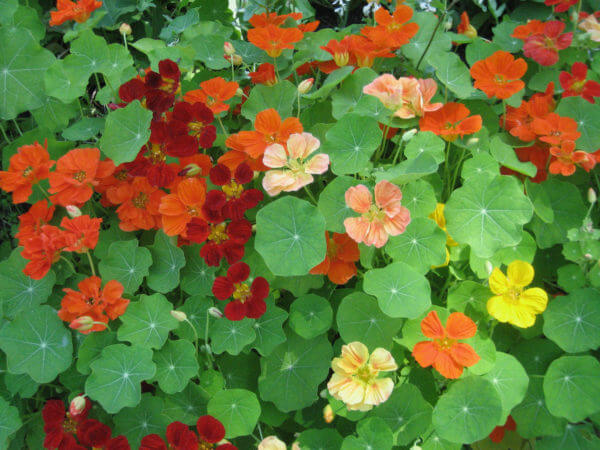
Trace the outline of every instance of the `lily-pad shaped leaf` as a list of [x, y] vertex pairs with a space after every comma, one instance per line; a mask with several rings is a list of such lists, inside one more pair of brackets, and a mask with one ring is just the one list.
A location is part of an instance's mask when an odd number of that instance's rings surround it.
[[103, 349], [108, 346], [117, 343], [116, 333], [108, 331], [102, 332], [95, 332], [87, 335], [80, 344], [78, 349], [76, 367], [78, 372], [82, 374], [87, 375], [91, 372], [90, 363], [99, 357]]
[[526, 193], [533, 205], [535, 214], [544, 222], [550, 224], [554, 221], [554, 213], [549, 195], [540, 183], [534, 183], [527, 179], [525, 180]]
[[35, 381], [39, 383], [47, 383], [53, 380], [71, 365], [73, 348], [71, 334], [57, 315], [55, 310], [49, 306], [45, 305], [20, 312], [13, 321], [6, 324], [0, 330], [0, 347], [7, 357], [7, 369], [10, 374], [27, 374]]
[[186, 386], [190, 379], [198, 375], [199, 366], [196, 357], [196, 351], [194, 345], [188, 341], [184, 340], [169, 340], [162, 348], [161, 350], [154, 353], [153, 360], [157, 368], [155, 378], [158, 382], [160, 389], [167, 394], [172, 394], [182, 391]]
[[180, 338], [193, 342], [198, 338], [204, 338], [208, 322], [209, 330], [216, 319], [208, 314], [208, 310], [213, 306], [213, 300], [200, 295], [196, 295], [186, 299], [185, 303], [176, 310], [184, 312], [187, 316], [187, 321], [181, 322], [174, 332]]
[[254, 393], [244, 389], [230, 389], [217, 392], [210, 400], [207, 407], [208, 413], [220, 421], [224, 425], [227, 438], [250, 435], [256, 426], [261, 412], [261, 407], [256, 395]]
[[495, 427], [500, 424], [502, 413], [502, 404], [499, 394], [490, 382], [484, 379], [475, 377], [468, 377], [456, 381], [439, 399], [434, 409], [432, 417], [433, 425], [439, 436], [451, 442], [469, 444], [487, 437]]
[[347, 445], [348, 437], [343, 441], [342, 450], [365, 450], [376, 448], [382, 450], [391, 450], [394, 442], [394, 437], [392, 431], [384, 419], [377, 417], [369, 417], [358, 422], [357, 427], [358, 439], [353, 436], [348, 436], [357, 440], [351, 445]]
[[378, 125], [375, 119], [356, 114], [348, 114], [343, 117], [327, 132], [325, 141], [322, 146], [322, 151], [329, 154], [331, 161], [333, 174], [340, 175], [357, 173], [361, 171], [370, 164], [370, 160], [373, 154], [380, 144], [383, 134]]
[[232, 355], [237, 355], [248, 345], [254, 341], [256, 337], [256, 333], [254, 329], [254, 319], [246, 318], [240, 321], [232, 321], [225, 319], [217, 320], [211, 326], [209, 331], [213, 353], [219, 354], [226, 352]]
[[408, 44], [402, 46], [401, 51], [415, 66], [428, 47], [430, 53], [448, 52], [452, 44], [450, 37], [436, 26], [438, 21], [437, 17], [433, 14], [429, 12], [418, 12], [413, 15], [411, 22], [415, 22], [419, 25], [419, 29], [416, 35], [412, 38]]
[[343, 222], [348, 217], [356, 216], [356, 213], [345, 203], [345, 192], [351, 187], [360, 184], [360, 181], [347, 176], [340, 176], [335, 178], [325, 186], [319, 197], [318, 204], [318, 208], [325, 218], [327, 230], [339, 233], [345, 233], [345, 228]]
[[156, 233], [154, 244], [149, 247], [153, 263], [149, 270], [147, 281], [149, 287], [158, 292], [167, 293], [176, 288], [179, 284], [179, 277], [181, 268], [185, 266], [186, 262], [183, 250], [177, 247], [172, 237], [167, 236], [164, 232], [160, 231]]
[[305, 201], [295, 197], [285, 196], [262, 208], [256, 216], [256, 223], [257, 227], [255, 243], [255, 248], [263, 258], [267, 266], [275, 275], [288, 276], [306, 275], [310, 269], [324, 261], [326, 249], [325, 232], [325, 220], [317, 208]]
[[81, 68], [87, 72], [88, 76], [96, 72], [103, 73], [110, 69], [110, 63], [109, 61], [110, 53], [105, 39], [96, 35], [90, 30], [86, 30], [80, 34], [78, 38], [72, 41], [70, 49], [72, 55], [76, 55], [81, 57]]
[[73, 101], [84, 95], [86, 90], [90, 74], [82, 65], [87, 61], [84, 57], [77, 55], [69, 55], [62, 60], [58, 60], [44, 73], [44, 81], [45, 89], [47, 94], [58, 99], [64, 103], [68, 103]]
[[331, 72], [323, 82], [320, 88], [314, 91], [304, 95], [304, 97], [311, 100], [320, 99], [326, 97], [334, 88], [351, 74], [355, 68], [352, 66], [345, 66]]
[[34, 309], [39, 305], [47, 300], [51, 293], [55, 282], [55, 275], [53, 271], [49, 271], [41, 280], [35, 280], [22, 273], [27, 262], [20, 254], [21, 248], [13, 250], [9, 258], [0, 263], [0, 285], [3, 287], [0, 290], [0, 310], [5, 317], [12, 319], [20, 312]]
[[344, 342], [348, 343], [356, 341], [360, 341], [372, 350], [378, 347], [390, 348], [392, 344], [392, 338], [396, 336], [402, 327], [403, 321], [402, 319], [391, 318], [382, 312], [375, 298], [360, 292], [355, 292], [344, 297], [338, 308], [336, 318], [339, 332]]
[[426, 217], [434, 211], [437, 203], [434, 189], [431, 184], [423, 180], [415, 180], [402, 187], [403, 196], [402, 203], [410, 212], [411, 219], [414, 220], [419, 217]]
[[414, 218], [403, 233], [397, 236], [391, 237], [385, 247], [385, 252], [395, 261], [405, 262], [421, 273], [427, 273], [432, 266], [437, 266], [443, 264], [446, 258], [446, 233], [433, 221], [427, 218]]
[[42, 106], [36, 110], [30, 111], [39, 127], [55, 133], [64, 130], [68, 125], [71, 120], [80, 114], [76, 102], [73, 102], [66, 104], [56, 98], [50, 97], [46, 97]]
[[333, 311], [328, 301], [323, 297], [313, 294], [307, 294], [298, 298], [291, 304], [289, 320], [290, 326], [297, 334], [305, 339], [311, 339], [329, 330], [333, 316]]
[[131, 240], [129, 241], [120, 241], [114, 242], [110, 245], [107, 256], [100, 261], [99, 268], [100, 273], [103, 279], [108, 280], [114, 279], [120, 282], [123, 286], [125, 292], [131, 294], [135, 293], [141, 284], [145, 276], [149, 273], [148, 269], [152, 263], [151, 255], [149, 250], [138, 246], [138, 240]]
[[100, 148], [105, 155], [113, 160], [116, 165], [134, 160], [142, 146], [146, 144], [150, 136], [150, 124], [152, 117], [152, 112], [143, 108], [137, 99], [125, 107], [116, 110], [109, 113], [106, 119], [105, 130], [99, 142]]
[[471, 81], [469, 70], [457, 54], [445, 51], [441, 52], [430, 52], [427, 58], [428, 63], [436, 69], [436, 77], [452, 92], [460, 99], [465, 99], [471, 96], [474, 91]]
[[267, 311], [260, 318], [256, 320], [253, 326], [256, 334], [256, 338], [252, 345], [261, 355], [266, 356], [270, 354], [275, 348], [286, 340], [285, 332], [283, 332], [282, 325], [288, 317], [288, 313], [283, 309], [276, 306], [271, 298], [266, 299], [267, 307]]
[[564, 417], [570, 422], [580, 422], [587, 417], [600, 411], [600, 404], [597, 400], [600, 396], [600, 363], [594, 356], [562, 356], [551, 363], [544, 378], [543, 387], [545, 399], [550, 413], [558, 417]]
[[199, 253], [201, 246], [194, 244], [183, 248], [186, 263], [180, 273], [181, 279], [180, 285], [184, 292], [190, 295], [209, 295], [212, 291], [212, 286], [214, 281], [217, 268], [207, 265]]
[[464, 313], [467, 307], [471, 307], [481, 312], [486, 312], [487, 302], [493, 295], [489, 288], [479, 283], [472, 281], [466, 280], [455, 285], [449, 290], [447, 300], [447, 305], [450, 310]]
[[253, 88], [247, 100], [242, 107], [241, 114], [249, 120], [253, 121], [258, 113], [267, 109], [272, 108], [278, 112], [282, 120], [291, 116], [294, 105], [297, 99], [297, 88], [287, 80], [283, 80], [273, 86], [258, 85]]
[[597, 349], [600, 345], [600, 292], [595, 289], [588, 288], [577, 290], [566, 296], [558, 296], [549, 304], [547, 309], [544, 313], [544, 334], [566, 351], [570, 353], [577, 353]]
[[487, 153], [478, 153], [464, 162], [461, 172], [461, 178], [464, 180], [479, 177], [487, 178], [494, 177], [500, 174], [499, 165], [491, 155]]
[[600, 439], [595, 433], [594, 426], [590, 423], [583, 423], [581, 424], [567, 424], [564, 428], [564, 433], [559, 436], [546, 436], [536, 442], [536, 450], [573, 449], [594, 449], [600, 447]]
[[589, 102], [581, 97], [568, 97], [561, 100], [555, 112], [561, 116], [565, 116], [570, 117], [576, 121], [578, 126], [577, 130], [581, 133], [581, 137], [576, 142], [576, 148], [590, 153], [597, 150], [600, 139], [600, 124], [597, 122], [600, 115], [600, 105]]
[[170, 331], [178, 327], [179, 323], [170, 313], [174, 308], [172, 304], [161, 294], [156, 293], [152, 295], [141, 295], [139, 301], [130, 303], [125, 313], [120, 317], [122, 324], [118, 330], [118, 339], [121, 341], [128, 341], [135, 345], [159, 349], [164, 345]]
[[165, 403], [163, 413], [169, 418], [169, 422], [180, 421], [188, 425], [195, 425], [199, 417], [207, 413], [206, 409], [208, 402], [215, 394], [223, 389], [224, 382], [220, 373], [212, 370], [203, 371], [199, 378], [199, 384], [191, 381], [182, 392], [162, 396]]
[[22, 422], [20, 418], [19, 411], [17, 408], [9, 404], [4, 398], [0, 397], [0, 444], [4, 446], [7, 442], [8, 437], [17, 431], [22, 426]]
[[518, 158], [513, 148], [501, 140], [500, 136], [494, 136], [490, 142], [490, 153], [499, 164], [529, 177], [534, 177], [537, 172], [536, 166], [530, 162], [521, 162]]
[[133, 407], [139, 405], [141, 398], [141, 382], [152, 378], [156, 371], [156, 367], [152, 360], [152, 350], [146, 347], [136, 346], [129, 346], [122, 344], [116, 344], [107, 347], [103, 350], [101, 356], [90, 364], [92, 372], [85, 384], [85, 392], [92, 400], [96, 401], [109, 413], [113, 414], [125, 407]]
[[377, 113], [383, 106], [379, 100], [373, 96], [369, 95], [363, 93], [363, 87], [371, 82], [377, 77], [377, 73], [369, 68], [359, 68], [354, 73], [344, 80], [339, 90], [332, 94], [331, 98], [332, 114], [335, 119], [340, 119], [346, 114], [351, 112], [363, 115], [369, 115], [376, 118]]
[[62, 133], [63, 138], [73, 141], [80, 141], [91, 140], [104, 129], [104, 118], [84, 118], [65, 129]]
[[380, 309], [387, 315], [394, 318], [405, 318], [414, 319], [427, 310], [431, 304], [430, 296], [431, 290], [426, 278], [409, 265], [403, 262], [396, 262], [380, 269], [373, 269], [366, 272], [364, 279], [364, 289], [366, 293], [373, 295], [377, 298]]
[[223, 46], [226, 39], [220, 35], [199, 35], [188, 41], [195, 52], [194, 59], [198, 60], [205, 64], [207, 68], [214, 70], [223, 69], [230, 66], [230, 62], [223, 57]]
[[325, 379], [329, 373], [330, 365], [333, 354], [331, 346], [326, 336], [322, 335], [310, 340], [306, 340], [291, 332], [287, 332], [287, 341], [275, 349], [269, 356], [261, 358], [261, 374], [259, 378], [259, 388], [260, 396], [263, 400], [273, 402], [279, 410], [286, 412], [298, 410], [311, 405], [318, 399], [317, 393], [318, 387]]
[[512, 409], [517, 405], [522, 402], [526, 394], [529, 382], [529, 378], [524, 368], [514, 356], [497, 351], [495, 363], [492, 369], [482, 377], [490, 381], [499, 394], [503, 409], [503, 413], [501, 423], [505, 422]]
[[388, 168], [387, 170], [375, 172], [376, 181], [387, 180], [395, 184], [404, 184], [418, 179], [437, 171], [439, 165], [434, 156], [428, 153], [424, 153], [413, 158], [405, 160]]
[[309, 429], [302, 432], [299, 436], [298, 441], [302, 448], [310, 449], [335, 450], [339, 449], [342, 444], [342, 436], [334, 429], [328, 428], [330, 429]]
[[163, 436], [169, 423], [168, 418], [163, 414], [164, 404], [162, 398], [154, 397], [149, 393], [143, 393], [140, 404], [135, 407], [122, 409], [115, 417], [115, 435], [122, 434], [126, 436], [132, 448], [138, 448], [143, 438], [150, 434], [157, 434]]
[[530, 201], [523, 193], [522, 187], [516, 178], [509, 176], [498, 176], [493, 178], [483, 178], [479, 177], [471, 180], [466, 180], [462, 187], [454, 191], [446, 205], [444, 213], [447, 221], [447, 231], [457, 242], [469, 244], [476, 255], [482, 257], [491, 257], [498, 249], [518, 244], [522, 237], [522, 226], [532, 218], [533, 208]]
[[429, 131], [424, 132], [420, 131], [412, 138], [408, 142], [404, 150], [405, 156], [409, 159], [413, 159], [418, 157], [423, 154], [427, 154], [433, 157], [436, 162], [440, 163], [444, 161], [445, 157], [444, 153], [445, 143], [440, 137]]

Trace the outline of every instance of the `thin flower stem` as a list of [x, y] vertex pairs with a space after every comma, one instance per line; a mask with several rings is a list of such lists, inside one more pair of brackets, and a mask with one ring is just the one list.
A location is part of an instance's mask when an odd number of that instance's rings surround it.
[[81, 118], [83, 119], [84, 117], [83, 109], [81, 103], [80, 99], [78, 97], [77, 101], [79, 108]]
[[235, 74], [234, 69], [233, 56], [230, 56], [231, 68], [231, 73], [232, 81], [235, 81]]
[[309, 197], [312, 203], [316, 206], [318, 203], [317, 201], [307, 186], [304, 186], [304, 189], [307, 194]]
[[124, 45], [126, 50], [128, 50], [128, 46], [126, 34], [122, 33]]
[[3, 123], [0, 123], [0, 129], [2, 132], [4, 138], [7, 142], [9, 145], [12, 142], [7, 135], [5, 130], [4, 127]]
[[212, 356], [212, 351], [211, 347], [209, 343], [209, 331], [210, 319], [209, 312], [207, 309], [206, 316], [205, 338], [205, 348], [209, 361], [209, 366], [213, 365], [214, 360]]
[[48, 194], [45, 189], [44, 189], [40, 183], [36, 183], [35, 186], [37, 186], [40, 190], [46, 199], [50, 200], [50, 198]]
[[229, 134], [227, 132], [221, 119], [218, 115], [217, 118], [217, 119], [220, 126], [223, 132], [226, 137], [229, 137]]
[[73, 272], [73, 273], [77, 273], [71, 261], [69, 260], [65, 257], [61, 255], [60, 259], [65, 261], [69, 267], [70, 267]]
[[503, 128], [506, 129], [506, 115], [507, 113], [506, 102], [503, 98], [502, 102], [503, 108]]
[[450, 5], [444, 8], [443, 14], [441, 14], [429, 40], [424, 51], [418, 61], [415, 69], [418, 70], [420, 65], [428, 51], [440, 26], [445, 19], [449, 10], [451, 10], [454, 5], [458, 0], [453, 0]]
[[277, 58], [275, 57], [273, 57], [273, 63], [275, 71], [276, 79], [276, 80], [278, 83], [280, 79], [278, 71], [277, 62]]
[[194, 336], [194, 344], [196, 352], [197, 355], [198, 351], [198, 335], [195, 327], [191, 321], [186, 317], [184, 320], [192, 329]]
[[92, 275], [93, 276], [95, 277], [96, 275], [95, 267], [93, 262], [92, 257], [89, 251], [90, 250], [86, 251], [86, 252], [90, 267]]
[[22, 137], [23, 135], [23, 134], [19, 126], [17, 121], [14, 119], [12, 120], [18, 132]]
[[297, 91], [297, 118], [301, 117], [300, 116], [301, 102], [300, 96], [300, 92], [298, 91]]
[[104, 80], [106, 85], [110, 88], [113, 98], [114, 101], [118, 101], [119, 99], [118, 95], [117, 94], [109, 80], [107, 76], [103, 74], [103, 80]]

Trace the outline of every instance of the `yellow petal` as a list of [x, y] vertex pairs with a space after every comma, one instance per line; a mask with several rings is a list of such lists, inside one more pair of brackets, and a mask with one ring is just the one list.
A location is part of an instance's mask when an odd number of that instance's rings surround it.
[[529, 306], [521, 304], [516, 304], [506, 300], [501, 296], [496, 296], [489, 299], [487, 305], [488, 313], [500, 322], [511, 324], [521, 328], [527, 328], [532, 326], [535, 322], [535, 315], [533, 311]]
[[495, 294], [500, 295], [507, 291], [510, 287], [508, 280], [502, 271], [498, 268], [494, 268], [490, 276], [489, 281], [489, 286], [491, 291]]
[[351, 377], [357, 370], [353, 367], [348, 368], [348, 366], [342, 358], [337, 357], [332, 360], [331, 367], [335, 373], [343, 377]]
[[507, 272], [507, 276], [510, 284], [522, 288], [529, 285], [533, 281], [534, 273], [534, 269], [532, 265], [526, 262], [518, 260], [515, 260], [508, 265]]
[[334, 373], [328, 383], [327, 386], [329, 393], [337, 399], [341, 400], [338, 395], [338, 393], [343, 387], [352, 382], [352, 378], [342, 376], [336, 373]]
[[536, 317], [530, 308], [522, 305], [520, 306], [517, 305], [512, 308], [510, 321], [508, 322], [514, 325], [521, 328], [529, 328], [535, 324]]
[[393, 357], [390, 352], [382, 348], [378, 348], [373, 351], [370, 357], [370, 363], [372, 368], [377, 371], [394, 371], [398, 369], [398, 367]]
[[489, 314], [497, 320], [504, 323], [508, 322], [511, 315], [510, 308], [510, 304], [504, 300], [503, 296], [499, 295], [490, 298], [487, 303], [487, 309]]
[[345, 368], [349, 371], [356, 370], [367, 362], [369, 357], [369, 353], [368, 349], [365, 345], [360, 342], [352, 342], [352, 343], [342, 346], [341, 356], [341, 360], [339, 365]]
[[388, 400], [393, 390], [394, 384], [391, 378], [380, 378], [375, 380], [367, 386], [365, 394], [364, 403], [370, 405], [378, 405]]
[[547, 306], [548, 300], [548, 295], [543, 289], [539, 288], [531, 288], [524, 291], [520, 296], [520, 303], [527, 306], [531, 309], [533, 313], [538, 314], [544, 312]]
[[352, 380], [352, 381], [341, 386], [341, 387], [337, 394], [341, 400], [345, 403], [350, 405], [354, 404], [363, 403], [365, 396], [365, 385], [357, 381]]

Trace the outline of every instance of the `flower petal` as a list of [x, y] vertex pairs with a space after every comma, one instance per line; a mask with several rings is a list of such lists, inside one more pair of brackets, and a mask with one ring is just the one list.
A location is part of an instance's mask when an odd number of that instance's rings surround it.
[[548, 301], [548, 295], [543, 289], [539, 288], [531, 288], [524, 291], [520, 296], [520, 303], [527, 306], [531, 309], [533, 313], [539, 314], [545, 311]]
[[490, 276], [489, 281], [489, 285], [490, 289], [494, 294], [501, 295], [507, 291], [510, 287], [508, 280], [502, 271], [498, 268], [494, 268]]
[[347, 190], [345, 194], [345, 198], [346, 204], [356, 212], [359, 213], [366, 213], [370, 208], [372, 204], [372, 197], [371, 193], [368, 188], [364, 185], [361, 184], [356, 186], [351, 187]]
[[393, 357], [389, 351], [383, 348], [376, 348], [372, 353], [369, 360], [370, 365], [376, 370], [381, 371], [394, 371], [398, 369], [398, 367]]
[[282, 145], [278, 144], [274, 144], [267, 147], [264, 153], [263, 158], [263, 164], [268, 167], [273, 168], [281, 168], [286, 166], [288, 159], [287, 153]]
[[449, 337], [453, 339], [465, 339], [473, 337], [477, 331], [477, 327], [475, 323], [468, 317], [464, 314], [459, 312], [453, 312], [449, 317], [446, 323], [446, 330]]
[[434, 310], [429, 313], [421, 322], [421, 330], [424, 335], [425, 336], [431, 339], [441, 339], [445, 337], [445, 331], [443, 326], [436, 311]]
[[470, 345], [463, 343], [455, 343], [450, 349], [450, 354], [455, 362], [465, 367], [470, 367], [476, 364], [480, 359], [480, 358], [475, 351]]
[[532, 265], [526, 262], [518, 260], [515, 260], [508, 265], [507, 271], [507, 275], [509, 282], [513, 285], [521, 288], [529, 285], [533, 280], [534, 274], [534, 270]]

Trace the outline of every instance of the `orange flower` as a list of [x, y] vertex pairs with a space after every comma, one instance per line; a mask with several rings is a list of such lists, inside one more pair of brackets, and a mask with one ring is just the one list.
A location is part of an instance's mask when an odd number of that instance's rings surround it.
[[33, 279], [37, 280], [41, 279], [47, 274], [51, 267], [51, 265], [59, 260], [61, 251], [68, 245], [67, 237], [65, 232], [57, 227], [49, 225], [43, 225], [37, 234], [23, 242], [24, 249], [20, 254], [29, 261], [23, 270], [24, 273]]
[[420, 119], [419, 124], [421, 131], [430, 131], [440, 136], [445, 140], [450, 142], [454, 141], [457, 137], [475, 133], [481, 129], [482, 123], [482, 119], [480, 115], [475, 115], [468, 117], [470, 113], [469, 109], [462, 104], [458, 103], [449, 102], [440, 109], [427, 113]]
[[216, 77], [200, 83], [200, 89], [189, 91], [184, 95], [184, 100], [189, 103], [193, 103], [200, 102], [206, 104], [211, 111], [216, 115], [229, 109], [229, 105], [224, 102], [233, 98], [239, 86], [238, 83], [233, 81], [229, 82], [221, 77]]
[[176, 193], [169, 194], [162, 197], [159, 207], [159, 212], [162, 216], [162, 224], [164, 232], [168, 235], [171, 236], [184, 234], [187, 225], [193, 218], [198, 217], [202, 218], [201, 210], [205, 200], [206, 186], [204, 179], [194, 178], [187, 178], [177, 185]]
[[500, 99], [507, 99], [524, 88], [525, 86], [524, 82], [519, 79], [527, 72], [527, 64], [522, 58], [516, 59], [508, 52], [499, 50], [487, 58], [474, 63], [470, 70], [471, 75], [475, 81], [474, 86], [479, 89], [485, 92], [489, 99], [494, 96]]
[[578, 165], [588, 172], [595, 166], [596, 162], [594, 155], [583, 151], [575, 151], [575, 142], [569, 140], [565, 140], [560, 145], [560, 147], [556, 146], [549, 149], [552, 156], [551, 162], [549, 166], [550, 173], [555, 174], [560, 174], [564, 176], [570, 176], [576, 171], [576, 165]]
[[327, 249], [326, 257], [324, 261], [310, 270], [310, 274], [318, 274], [327, 275], [331, 282], [340, 285], [346, 284], [357, 272], [355, 262], [359, 260], [360, 254], [357, 243], [346, 234], [337, 233], [333, 233], [330, 238], [326, 231]]
[[541, 118], [534, 118], [534, 119], [531, 125], [532, 130], [539, 136], [539, 140], [555, 146], [559, 145], [566, 140], [575, 141], [582, 135], [577, 130], [577, 122], [573, 119], [569, 117], [562, 117], [555, 113], [550, 113]]
[[262, 49], [270, 56], [274, 58], [279, 57], [284, 49], [292, 49], [294, 48], [293, 44], [303, 39], [303, 33], [297, 28], [279, 28], [274, 25], [270, 24], [265, 26], [265, 27], [250, 29], [247, 34], [248, 40], [257, 47]]
[[530, 36], [538, 34], [545, 32], [544, 31], [545, 24], [539, 20], [529, 20], [526, 25], [522, 25], [515, 27], [513, 32], [511, 36], [518, 39], [524, 40]]
[[60, 224], [66, 231], [66, 238], [69, 245], [63, 250], [80, 253], [84, 253], [96, 247], [99, 237], [100, 226], [102, 222], [102, 218], [91, 218], [87, 215], [84, 215], [72, 218], [64, 217]]
[[357, 35], [350, 35], [350, 43], [352, 55], [358, 67], [370, 67], [373, 65], [375, 58], [381, 57], [382, 58], [391, 58], [396, 56], [390, 51], [389, 47], [381, 47], [363, 36]]
[[121, 283], [115, 280], [108, 281], [102, 290], [101, 287], [101, 278], [93, 276], [83, 280], [78, 283], [79, 292], [69, 288], [62, 289], [66, 294], [61, 301], [61, 308], [58, 312], [58, 315], [62, 320], [70, 323], [79, 318], [85, 316], [91, 317], [95, 323], [90, 329], [80, 331], [85, 334], [95, 331], [101, 331], [107, 328], [105, 325], [109, 320], [113, 320], [124, 314], [130, 301], [122, 297], [124, 289]]
[[458, 342], [458, 340], [471, 338], [476, 334], [477, 326], [469, 317], [459, 312], [452, 313], [448, 318], [445, 329], [441, 323], [436, 311], [432, 311], [421, 321], [421, 329], [423, 334], [433, 340], [420, 342], [414, 346], [412, 354], [422, 367], [432, 366], [443, 376], [450, 379], [460, 378], [464, 367], [470, 367], [477, 363], [480, 359], [471, 346], [467, 344]]
[[320, 48], [328, 52], [332, 56], [335, 63], [337, 67], [342, 67], [348, 65], [356, 65], [353, 56], [351, 59], [351, 40], [350, 36], [345, 36], [340, 42], [334, 39], [330, 40], [326, 46], [321, 46]]
[[136, 177], [129, 183], [124, 183], [107, 193], [110, 202], [116, 205], [120, 205], [116, 211], [120, 220], [119, 228], [125, 231], [133, 231], [141, 229], [146, 230], [160, 228], [161, 224], [161, 216], [159, 212], [159, 207], [162, 198], [165, 194], [165, 192], [156, 187], [151, 185], [145, 177]]
[[47, 200], [41, 200], [32, 205], [27, 212], [19, 216], [19, 230], [15, 237], [19, 242], [19, 246], [23, 246], [26, 241], [40, 233], [42, 227], [48, 224], [52, 218], [55, 210], [55, 207], [49, 204]]
[[49, 175], [50, 187], [49, 192], [53, 194], [52, 199], [53, 202], [62, 206], [73, 205], [81, 205], [91, 198], [93, 192], [93, 188], [99, 184], [99, 179], [109, 177], [114, 171], [115, 167], [112, 161], [108, 160], [100, 161], [100, 151], [96, 148], [78, 148], [70, 151], [58, 160], [56, 166], [56, 171]]
[[230, 136], [226, 141], [226, 145], [231, 148], [238, 149], [246, 153], [253, 159], [262, 157], [267, 146], [276, 143], [284, 145], [291, 134], [303, 132], [303, 127], [299, 120], [293, 117], [287, 118], [282, 121], [278, 112], [275, 109], [271, 108], [257, 114], [254, 123], [255, 131], [241, 131], [235, 135]]
[[303, 16], [302, 13], [292, 13], [280, 15], [274, 13], [263, 13], [254, 15], [249, 19], [249, 23], [255, 28], [259, 28], [264, 27], [271, 25], [277, 26], [281, 25], [289, 18], [297, 21], [301, 20]]
[[250, 72], [249, 75], [253, 84], [263, 84], [268, 86], [272, 86], [276, 84], [277, 80], [273, 64], [269, 63], [261, 63], [255, 72]]
[[374, 17], [377, 24], [375, 27], [366, 26], [362, 28], [361, 33], [377, 45], [383, 48], [387, 47], [396, 49], [408, 43], [413, 36], [418, 32], [419, 26], [415, 23], [406, 23], [413, 17], [413, 11], [408, 5], [398, 5], [392, 16], [384, 7], [380, 8], [374, 13]]
[[91, 13], [102, 6], [102, 2], [95, 0], [79, 0], [75, 2], [68, 0], [57, 0], [57, 11], [50, 11], [51, 19], [48, 25], [53, 26], [58, 26], [69, 20], [73, 20], [79, 23], [85, 22], [90, 17]]
[[37, 141], [32, 145], [25, 145], [19, 148], [16, 153], [10, 158], [8, 171], [0, 171], [0, 188], [8, 192], [12, 192], [13, 202], [16, 204], [26, 202], [32, 193], [32, 186], [42, 180], [48, 178], [49, 174], [49, 169], [54, 165], [54, 161], [50, 160], [47, 148], [47, 141], [42, 147]]
[[461, 20], [457, 28], [457, 33], [465, 35], [471, 38], [475, 38], [477, 36], [477, 32], [475, 28], [470, 24], [470, 20], [468, 15], [466, 11], [461, 14]]

